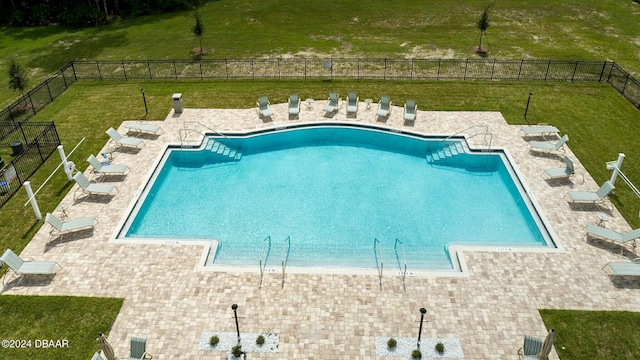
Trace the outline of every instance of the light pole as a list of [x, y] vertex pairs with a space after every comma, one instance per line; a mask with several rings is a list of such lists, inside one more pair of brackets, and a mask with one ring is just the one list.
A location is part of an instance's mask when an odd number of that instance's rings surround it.
[[237, 304], [233, 304], [231, 307], [234, 313], [235, 321], [237, 332], [238, 345], [240, 342], [240, 334], [238, 321], [237, 312], [238, 305]]
[[420, 308], [421, 317], [418, 336], [417, 345], [418, 349], [420, 346], [421, 334], [423, 322], [424, 316], [426, 314], [427, 310], [424, 308]]
[[148, 114], [148, 109], [146, 99], [145, 92], [144, 88], [141, 88], [141, 91], [144, 103], [145, 109], [146, 114]]
[[526, 119], [531, 97], [532, 95], [532, 93], [529, 93], [528, 96], [528, 98], [525, 111], [524, 114], [524, 119]]

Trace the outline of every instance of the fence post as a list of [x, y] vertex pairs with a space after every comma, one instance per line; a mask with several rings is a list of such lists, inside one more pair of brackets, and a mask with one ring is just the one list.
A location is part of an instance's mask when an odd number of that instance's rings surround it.
[[467, 57], [465, 65], [465, 69], [463, 77], [463, 81], [466, 81], [466, 76], [468, 67], [468, 63], [469, 59]]
[[624, 95], [624, 93], [626, 89], [627, 85], [629, 81], [630, 74], [629, 73], [625, 74], [627, 75], [625, 80], [624, 85], [621, 91], [620, 90], [620, 94]]
[[66, 90], [67, 88], [68, 90], [68, 84], [67, 86], [66, 78], [64, 74], [64, 70], [61, 70], [60, 72], [62, 76], [64, 85]]
[[75, 81], [78, 81], [77, 75], [75, 69], [75, 63], [73, 62], [71, 62], [71, 64], [74, 76]]
[[147, 60], [148, 71], [150, 80], [152, 80], [153, 79], [151, 70], [150, 66], [150, 62], [151, 61]]
[[437, 73], [436, 80], [439, 80], [440, 70], [441, 59], [438, 59], [438, 64]]
[[603, 64], [600, 76], [598, 82], [602, 82], [602, 78], [606, 67], [607, 62], [606, 59], [603, 63]]
[[199, 59], [200, 76], [201, 80], [203, 79], [202, 64], [202, 59]]
[[97, 61], [96, 61], [96, 64], [99, 75], [100, 80], [104, 80], [102, 78], [99, 62]]
[[571, 81], [573, 82], [575, 77], [575, 73], [576, 73], [579, 61], [580, 60], [576, 60], [576, 62], [572, 76]]
[[178, 77], [177, 74], [176, 61], [177, 60], [173, 59], [174, 74], [176, 81]]
[[412, 57], [411, 61], [410, 76], [410, 80], [413, 80], [414, 63], [414, 60]]
[[523, 58], [521, 61], [521, 62], [518, 74], [517, 80], [520, 81], [520, 77], [523, 64], [524, 60]]
[[548, 75], [548, 73], [550, 68], [551, 60], [548, 61], [548, 66], [545, 73], [545, 77], [544, 79], [546, 82]]
[[125, 60], [121, 60], [122, 70], [123, 68], [124, 79], [127, 80], [128, 80], [125, 66], [124, 61]]
[[494, 72], [496, 61], [495, 57], [492, 65], [492, 69], [490, 79], [491, 81], [493, 78]]
[[306, 81], [307, 75], [307, 60], [306, 58], [302, 60], [304, 60], [304, 78]]
[[45, 85], [48, 91], [48, 93], [52, 102], [54, 99], [51, 92], [49, 85], [48, 86], [49, 79], [48, 79], [46, 80], [45, 81]]
[[226, 58], [224, 59], [225, 67], [226, 78], [227, 80], [229, 79], [229, 75], [228, 62]]
[[33, 102], [30, 95], [32, 93], [28, 91], [27, 96], [31, 105], [32, 110], [35, 115], [36, 113], [36, 112], [35, 108], [33, 104]]
[[251, 58], [251, 67], [252, 79], [255, 79], [254, 64], [254, 60], [255, 59]]
[[9, 107], [7, 107], [7, 109], [11, 118], [14, 123], [15, 123], [15, 119], [11, 111], [11, 108]]

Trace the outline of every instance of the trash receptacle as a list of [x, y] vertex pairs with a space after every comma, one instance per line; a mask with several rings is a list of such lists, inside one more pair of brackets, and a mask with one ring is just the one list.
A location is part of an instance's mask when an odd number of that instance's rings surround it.
[[23, 145], [21, 141], [14, 141], [10, 143], [13, 153], [11, 154], [14, 156], [18, 155], [23, 152]]
[[4, 181], [0, 181], [0, 193], [6, 193], [10, 191], [10, 189], [9, 185], [7, 181], [3, 180]]
[[183, 105], [182, 94], [180, 93], [174, 93], [173, 96], [173, 102], [174, 112], [177, 113], [181, 113], [183, 110]]

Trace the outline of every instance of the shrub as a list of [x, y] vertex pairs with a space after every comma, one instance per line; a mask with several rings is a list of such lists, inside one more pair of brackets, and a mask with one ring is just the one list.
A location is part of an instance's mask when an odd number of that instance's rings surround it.
[[233, 347], [231, 351], [231, 354], [236, 357], [239, 357], [243, 355], [243, 351], [242, 350], [241, 345], [237, 345]]
[[422, 357], [421, 351], [418, 349], [416, 349], [412, 351], [411, 355], [412, 359], [421, 359]]
[[219, 337], [215, 335], [214, 335], [210, 337], [210, 342], [209, 340], [210, 345], [215, 347], [219, 342]]
[[443, 343], [442, 342], [438, 342], [435, 346], [435, 350], [439, 353], [443, 353], [445, 348]]
[[387, 343], [388, 348], [392, 349], [396, 347], [397, 346], [397, 342], [394, 338], [390, 338]]
[[263, 335], [259, 335], [256, 340], [256, 344], [259, 345], [263, 345], [265, 343], [265, 339]]

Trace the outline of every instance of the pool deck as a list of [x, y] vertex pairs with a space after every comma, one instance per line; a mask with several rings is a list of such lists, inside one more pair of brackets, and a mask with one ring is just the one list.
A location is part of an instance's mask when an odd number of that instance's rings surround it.
[[[402, 108], [394, 106], [388, 119], [376, 119], [376, 103], [368, 111], [362, 101], [356, 118], [347, 117], [344, 104], [332, 118], [323, 116], [324, 101], [315, 101], [310, 111], [303, 101], [299, 119], [288, 119], [287, 104], [274, 104], [275, 120], [258, 117], [255, 109], [185, 109], [180, 115], [171, 111], [164, 121], [150, 122], [161, 126], [164, 131], [160, 136], [142, 135], [146, 145], [138, 152], [115, 151], [112, 163], [129, 165], [131, 172], [124, 178], [109, 179], [120, 190], [113, 198], [101, 199], [94, 197], [78, 203], [73, 200], [74, 186], [63, 202], [71, 205], [67, 210], [70, 219], [93, 214], [99, 221], [94, 233], [70, 236], [47, 243], [50, 225], [44, 224], [20, 256], [41, 260], [56, 260], [64, 267], [50, 282], [34, 280], [16, 287], [12, 281], [5, 289], [6, 294], [93, 296], [125, 298], [124, 304], [108, 337], [118, 356], [128, 355], [129, 339], [134, 336], [147, 338], [147, 350], [157, 359], [225, 359], [225, 352], [198, 350], [200, 335], [207, 331], [234, 332], [235, 326], [231, 305], [237, 302], [240, 330], [244, 333], [279, 333], [279, 348], [277, 353], [250, 353], [251, 359], [376, 359], [375, 337], [417, 337], [421, 307], [428, 309], [421, 337], [460, 338], [466, 359], [516, 359], [525, 335], [545, 336], [547, 331], [537, 309], [616, 310], [640, 311], [640, 282], [631, 278], [612, 279], [601, 269], [608, 261], [628, 261], [633, 255], [628, 249], [622, 257], [619, 247], [595, 240], [584, 242], [584, 226], [597, 221], [598, 210], [591, 207], [573, 208], [562, 197], [569, 189], [594, 191], [599, 187], [577, 160], [576, 168], [586, 176], [583, 184], [564, 181], [550, 182], [539, 176], [544, 169], [563, 166], [562, 157], [529, 153], [526, 141], [518, 134], [521, 126], [508, 126], [499, 112], [465, 112], [419, 111], [415, 124], [404, 124]], [[322, 121], [364, 123], [398, 130], [449, 135], [474, 125], [486, 125], [493, 136], [493, 147], [505, 148], [547, 222], [553, 229], [559, 249], [536, 251], [464, 251], [467, 273], [453, 276], [420, 275], [407, 278], [405, 293], [396, 269], [385, 269], [382, 290], [376, 275], [289, 273], [283, 287], [280, 273], [266, 273], [261, 289], [258, 264], [252, 272], [203, 271], [200, 267], [203, 246], [136, 243], [123, 243], [109, 239], [167, 143], [179, 143], [179, 131], [185, 121], [195, 121], [221, 132], [236, 132]], [[605, 226], [622, 231], [631, 229], [615, 208]], [[479, 127], [464, 132], [469, 135], [479, 132]], [[481, 137], [474, 137], [470, 142], [477, 145]], [[559, 359], [554, 349], [550, 358]], [[118, 132], [127, 133], [122, 125]], [[575, 159], [569, 148], [566, 153]]]

